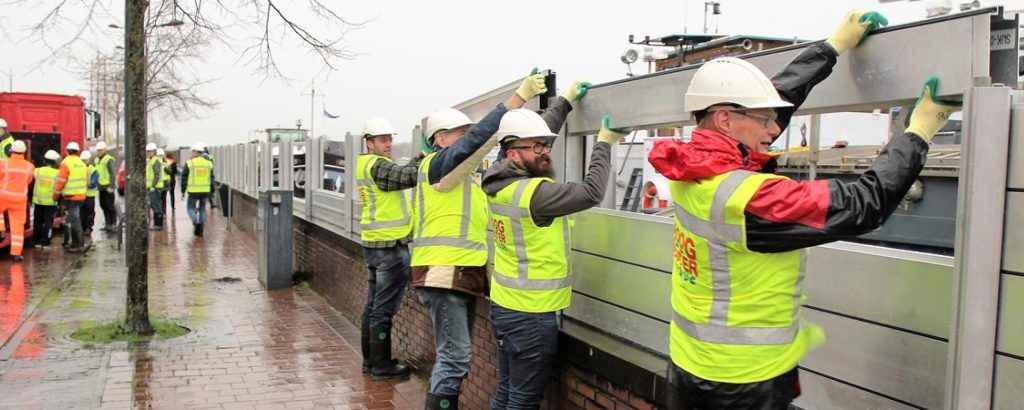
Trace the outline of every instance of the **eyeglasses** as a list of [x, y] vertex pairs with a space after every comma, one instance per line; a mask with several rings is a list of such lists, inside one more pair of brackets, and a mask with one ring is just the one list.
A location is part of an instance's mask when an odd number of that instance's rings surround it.
[[511, 146], [507, 149], [530, 149], [536, 154], [542, 154], [551, 151], [552, 147], [552, 143], [548, 142], [536, 142], [532, 145], [516, 146]]
[[770, 115], [765, 115], [755, 114], [739, 110], [723, 109], [719, 110], [713, 110], [708, 112], [724, 111], [737, 114], [760, 121], [762, 126], [766, 128], [770, 127], [771, 124], [777, 120], [778, 116], [777, 112], [773, 110]]

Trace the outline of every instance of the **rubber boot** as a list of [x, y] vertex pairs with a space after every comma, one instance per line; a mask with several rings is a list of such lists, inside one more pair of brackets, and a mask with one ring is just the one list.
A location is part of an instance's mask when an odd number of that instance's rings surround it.
[[199, 223], [198, 226], [198, 235], [199, 237], [203, 237], [204, 227], [205, 223]]
[[198, 237], [199, 235], [200, 237], [199, 230], [199, 225], [198, 223], [194, 223], [193, 226], [194, 227], [193, 231], [193, 235]]
[[372, 363], [370, 360], [370, 332], [369, 323], [364, 321], [361, 328], [361, 344], [363, 360], [362, 363], [362, 373], [369, 374], [371, 370]]
[[458, 410], [458, 396], [451, 396], [439, 395], [431, 393], [427, 393], [425, 409], [428, 410]]
[[391, 345], [390, 329], [375, 328], [371, 328], [370, 348], [371, 372], [372, 379], [375, 381], [381, 381], [391, 379], [408, 377], [411, 371], [406, 365], [399, 364], [390, 357]]

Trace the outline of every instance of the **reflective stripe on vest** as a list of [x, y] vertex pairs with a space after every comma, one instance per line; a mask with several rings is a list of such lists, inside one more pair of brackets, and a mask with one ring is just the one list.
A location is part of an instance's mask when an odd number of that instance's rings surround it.
[[416, 198], [416, 205], [413, 209], [415, 218], [413, 241], [410, 245], [412, 256], [411, 266], [484, 266], [487, 262], [487, 231], [488, 215], [486, 195], [470, 176], [449, 192], [440, 192], [433, 189], [429, 182], [429, 165], [436, 153], [432, 153], [422, 160], [419, 168]]
[[[155, 188], [160, 189], [164, 188], [164, 170], [163, 161], [161, 161], [159, 157], [154, 156], [149, 160], [147, 161], [146, 170], [146, 177], [145, 184], [146, 188]], [[157, 177], [153, 172], [154, 165], [158, 165], [160, 175]], [[158, 179], [154, 187], [154, 179]]]
[[[76, 155], [68, 155], [61, 163], [68, 168], [69, 173], [65, 184], [61, 193], [65, 196], [72, 196], [86, 194], [88, 182], [88, 171], [87, 167], [81, 159]], [[62, 180], [58, 176], [58, 181]]]
[[213, 169], [213, 163], [201, 157], [197, 157], [189, 160], [185, 163], [189, 171], [187, 185], [187, 192], [192, 193], [211, 193], [211, 177]]
[[56, 204], [52, 197], [54, 191], [59, 170], [52, 167], [48, 166], [35, 169], [35, 178], [33, 190], [33, 198], [32, 202], [37, 205], [52, 206]]
[[490, 298], [499, 305], [512, 310], [536, 313], [556, 311], [568, 307], [571, 296], [571, 281], [569, 273], [569, 222], [567, 217], [555, 218], [549, 227], [539, 227], [534, 222], [529, 209], [533, 194], [542, 181], [552, 181], [547, 178], [529, 178], [513, 182], [489, 198], [494, 242], [494, 272], [492, 276]]
[[384, 191], [379, 189], [372, 179], [371, 170], [377, 161], [391, 161], [388, 158], [370, 154], [364, 154], [357, 157], [356, 172], [356, 180], [358, 187], [358, 200], [361, 204], [362, 211], [360, 220], [361, 230], [361, 240], [366, 241], [386, 241], [397, 240], [408, 236], [412, 228], [408, 201], [404, 191]]
[[99, 185], [104, 186], [110, 185], [112, 180], [111, 178], [112, 176], [109, 171], [109, 163], [113, 161], [113, 157], [105, 153], [97, 162], [96, 166], [99, 178]]
[[[96, 187], [87, 187], [86, 197], [96, 197], [98, 193], [98, 186]], [[94, 165], [87, 165], [88, 172], [87, 173], [89, 182], [91, 181], [93, 173], [97, 173], [96, 169]]]
[[33, 173], [32, 165], [23, 159], [12, 157], [4, 160], [0, 160], [0, 188], [0, 197], [4, 197], [11, 200], [19, 200], [23, 199], [27, 201], [27, 195], [30, 177]]
[[708, 380], [732, 383], [747, 383], [765, 380], [791, 370], [822, 335], [820, 328], [803, 322], [800, 311], [807, 250], [775, 253], [756, 253], [746, 248], [744, 211], [747, 203], [765, 180], [782, 177], [739, 170], [698, 181], [671, 182], [676, 227], [672, 293], [673, 307], [670, 352], [674, 363], [692, 374]]

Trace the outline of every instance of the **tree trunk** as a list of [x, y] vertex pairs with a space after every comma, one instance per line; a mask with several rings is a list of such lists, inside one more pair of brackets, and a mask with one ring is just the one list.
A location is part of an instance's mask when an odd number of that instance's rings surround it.
[[126, 144], [124, 152], [127, 160], [126, 170], [127, 228], [126, 246], [128, 275], [127, 282], [126, 315], [124, 329], [126, 333], [145, 335], [152, 334], [153, 330], [149, 320], [148, 303], [148, 214], [145, 181], [145, 150], [147, 131], [146, 87], [145, 14], [149, 4], [147, 0], [126, 0], [125, 11], [125, 122]]

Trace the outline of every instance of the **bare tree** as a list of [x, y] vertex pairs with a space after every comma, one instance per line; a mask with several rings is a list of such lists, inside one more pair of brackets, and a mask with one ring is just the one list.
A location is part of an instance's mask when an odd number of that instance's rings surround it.
[[[307, 0], [305, 12], [313, 15], [315, 24], [302, 23], [302, 9], [281, 0], [192, 0], [187, 2], [174, 0], [126, 0], [124, 24], [125, 43], [124, 76], [126, 135], [128, 222], [127, 237], [128, 283], [124, 332], [136, 334], [152, 334], [148, 309], [148, 244], [144, 146], [147, 134], [147, 113], [153, 109], [184, 113], [203, 104], [197, 104], [196, 86], [180, 87], [172, 80], [160, 80], [181, 72], [175, 69], [175, 55], [202, 55], [201, 51], [212, 38], [237, 51], [237, 42], [242, 44], [239, 55], [266, 78], [287, 78], [275, 58], [275, 52], [287, 40], [306, 48], [320, 60], [325, 71], [333, 71], [340, 60], [352, 59], [357, 56], [344, 42], [345, 34], [364, 23], [348, 21], [321, 0]], [[29, 30], [29, 35], [49, 48], [56, 59], [74, 55], [76, 45], [103, 31], [103, 20], [115, 17], [105, 0], [9, 0], [4, 4], [5, 12], [12, 5], [48, 10]], [[173, 28], [165, 39], [157, 32], [162, 28]], [[180, 13], [188, 28], [174, 22]], [[149, 93], [162, 103], [153, 102], [149, 108]], [[234, 32], [242, 33], [242, 41], [233, 39]], [[163, 23], [169, 15], [172, 20]]]

